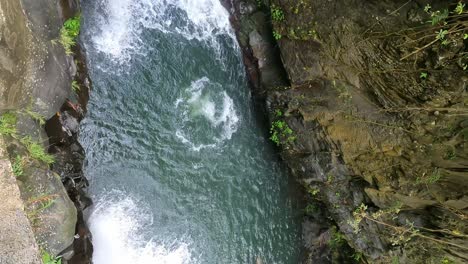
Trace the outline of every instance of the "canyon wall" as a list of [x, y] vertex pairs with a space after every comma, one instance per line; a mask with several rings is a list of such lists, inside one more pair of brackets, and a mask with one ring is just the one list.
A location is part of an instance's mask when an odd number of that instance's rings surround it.
[[305, 263], [342, 263], [367, 261], [371, 263], [462, 263], [468, 261], [467, 220], [468, 197], [467, 126], [467, 80], [466, 10], [459, 7], [458, 1], [412, 1], [316, 0], [290, 1], [286, 0], [260, 1], [225, 1], [243, 51], [245, 64], [256, 95], [264, 99], [270, 114], [272, 139], [280, 148], [282, 157], [295, 177], [306, 188], [308, 205], [305, 211], [304, 242], [309, 252]]
[[[15, 223], [9, 231], [3, 232], [0, 248], [9, 250], [10, 254], [3, 255], [2, 263], [38, 263], [36, 257], [45, 252], [54, 256], [63, 255], [65, 261], [74, 255], [73, 246], [76, 241], [76, 229], [81, 217], [81, 209], [71, 193], [74, 189], [63, 187], [69, 178], [71, 169], [81, 171], [82, 149], [76, 141], [78, 122], [84, 113], [78, 102], [86, 100], [89, 86], [83, 85], [85, 66], [79, 69], [77, 65], [84, 64], [84, 58], [80, 54], [79, 47], [75, 45], [73, 54], [66, 54], [63, 46], [60, 42], [61, 29], [65, 20], [79, 12], [79, 1], [27, 0], [2, 0], [0, 4], [0, 138], [0, 148], [2, 155], [2, 180], [9, 184], [8, 188], [13, 190], [10, 195], [2, 192], [2, 201], [16, 206], [2, 209], [2, 215], [11, 215], [0, 219], [1, 224]], [[73, 80], [78, 80], [77, 85], [83, 86], [81, 92], [73, 92], [72, 87]], [[30, 255], [20, 261], [12, 256], [21, 255], [27, 248]], [[24, 240], [23, 244], [10, 242], [11, 239]], [[34, 232], [34, 238], [30, 238], [30, 231]], [[12, 216], [12, 210], [16, 210], [16, 215]], [[69, 151], [71, 146], [75, 147], [73, 151]]]

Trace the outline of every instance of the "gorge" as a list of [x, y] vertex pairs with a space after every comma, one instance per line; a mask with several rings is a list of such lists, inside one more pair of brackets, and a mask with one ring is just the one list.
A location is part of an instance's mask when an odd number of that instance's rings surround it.
[[443, 263], [466, 263], [468, 259], [468, 161], [467, 81], [468, 8], [463, 0], [303, 0], [299, 1], [281, 0], [0, 0], [0, 200], [0, 263], [70, 263], [258, 263]]

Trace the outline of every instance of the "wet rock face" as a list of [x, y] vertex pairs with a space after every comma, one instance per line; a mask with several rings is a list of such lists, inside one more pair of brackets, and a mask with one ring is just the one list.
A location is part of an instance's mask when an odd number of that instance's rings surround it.
[[231, 21], [236, 31], [237, 37], [243, 52], [243, 56], [249, 79], [257, 96], [261, 97], [265, 96], [265, 87], [282, 87], [288, 85], [287, 77], [281, 63], [277, 47], [273, 40], [273, 36], [271, 33], [271, 26], [268, 15], [259, 8], [258, 3], [249, 0], [243, 1], [239, 1], [223, 0], [224, 4], [231, 13]]
[[[76, 57], [66, 56], [63, 48], [58, 42], [59, 32], [64, 20], [79, 12], [79, 0], [64, 0], [60, 1], [50, 0], [1, 0], [0, 5], [0, 114], [9, 111], [18, 117], [15, 137], [5, 136], [5, 145], [0, 145], [0, 150], [7, 149], [9, 159], [13, 163], [18, 156], [22, 158], [22, 174], [16, 178], [28, 218], [39, 246], [53, 255], [63, 254], [63, 259], [73, 263], [89, 263], [92, 252], [91, 237], [84, 221], [82, 211], [92, 203], [83, 190], [88, 184], [81, 169], [84, 156], [84, 152], [77, 140], [79, 124], [84, 115], [90, 87], [84, 56], [77, 45], [72, 49]], [[43, 143], [45, 149], [54, 155], [55, 163], [51, 166], [32, 158], [21, 141], [23, 137], [29, 137], [36, 142]], [[72, 94], [71, 84], [72, 78], [77, 81], [81, 88], [77, 95]], [[47, 120], [45, 128], [36, 116], [41, 116]], [[20, 261], [14, 263], [24, 263], [29, 262]], [[75, 65], [74, 59], [79, 63]]]
[[9, 264], [23, 263], [40, 264], [39, 255], [39, 249], [36, 243], [29, 221], [23, 208], [24, 204], [20, 196], [20, 192], [13, 174], [7, 154], [4, 150], [4, 141], [0, 137], [0, 198], [2, 202], [0, 204], [0, 263]]
[[20, 180], [20, 189], [22, 189], [22, 197], [26, 204], [26, 209], [34, 231], [37, 240], [42, 248], [55, 256], [62, 252], [67, 246], [72, 244], [74, 239], [77, 216], [76, 208], [68, 196], [58, 175], [50, 170], [45, 170], [41, 168], [30, 167], [25, 170], [24, 176]]
[[[467, 75], [461, 66], [462, 56], [467, 50], [466, 43], [455, 37], [449, 46], [436, 41], [435, 29], [427, 21], [432, 18], [423, 8], [429, 4], [433, 10], [453, 10], [458, 1], [381, 1], [347, 0], [338, 1], [318, 0], [295, 1], [277, 0], [267, 2], [235, 0], [231, 2], [230, 9], [237, 22], [238, 38], [245, 54], [252, 57], [258, 72], [255, 76], [268, 76], [266, 57], [275, 55], [264, 51], [262, 43], [271, 42], [270, 36], [250, 26], [263, 23], [263, 19], [252, 14], [261, 11], [274, 13], [266, 22], [272, 24], [283, 65], [290, 83], [290, 90], [278, 89], [267, 82], [258, 82], [266, 94], [272, 120], [283, 120], [294, 132], [295, 140], [281, 143], [283, 158], [299, 181], [312, 193], [308, 198], [312, 202], [318, 200], [346, 240], [356, 250], [355, 257], [365, 257], [373, 263], [387, 263], [398, 260], [402, 263], [437, 263], [444, 260], [459, 263], [468, 261], [468, 241], [462, 238], [467, 234], [468, 185], [466, 115], [468, 98], [466, 93]], [[306, 244], [311, 253], [308, 263], [329, 263], [334, 258], [320, 247], [320, 238], [326, 237], [327, 227], [317, 228], [308, 223]], [[257, 5], [256, 11], [246, 7]], [[421, 256], [421, 251], [432, 252]], [[440, 230], [451, 230], [443, 234]], [[252, 72], [247, 62], [248, 72]]]
[[65, 55], [61, 46], [52, 42], [58, 39], [60, 29], [62, 22], [58, 11], [56, 1], [48, 0], [37, 1], [27, 0], [22, 1], [14, 0], [4, 0], [0, 5], [0, 83], [0, 110], [21, 108], [29, 106], [35, 111], [47, 117], [51, 117], [71, 93], [70, 85], [71, 81], [69, 70], [71, 63]]

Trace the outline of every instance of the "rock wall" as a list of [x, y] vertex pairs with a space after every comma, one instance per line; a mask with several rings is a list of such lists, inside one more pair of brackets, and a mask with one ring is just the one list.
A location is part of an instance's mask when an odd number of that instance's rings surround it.
[[37, 245], [28, 219], [24, 210], [24, 203], [20, 196], [20, 192], [11, 168], [10, 162], [4, 147], [3, 139], [0, 138], [0, 201], [0, 211], [1, 215], [0, 220], [0, 263], [8, 264], [25, 263], [37, 264], [41, 263], [39, 259], [39, 249]]
[[[79, 0], [1, 0], [0, 8], [0, 117], [8, 114], [15, 117], [14, 133], [0, 133], [4, 140], [4, 144], [0, 144], [0, 150], [8, 153], [8, 158], [13, 166], [21, 164], [20, 172], [16, 171], [16, 180], [21, 194], [22, 206], [30, 222], [18, 221], [22, 229], [34, 231], [35, 240], [28, 240], [31, 244], [27, 247], [8, 248], [12, 255], [22, 252], [28, 247], [36, 250], [30, 254], [37, 254], [37, 245], [54, 256], [63, 255], [62, 263], [89, 263], [92, 250], [90, 243], [90, 235], [83, 220], [82, 210], [91, 203], [82, 190], [88, 184], [82, 173], [81, 169], [84, 152], [77, 141], [78, 123], [83, 117], [88, 96], [90, 82], [87, 77], [85, 59], [78, 44], [73, 47], [73, 55], [67, 55], [59, 40], [60, 30], [65, 20], [79, 13]], [[27, 142], [36, 142], [55, 157], [53, 165], [34, 157], [33, 152]], [[9, 258], [0, 263], [30, 263]], [[73, 92], [72, 87], [73, 79], [80, 87], [79, 91]], [[0, 248], [7, 246], [2, 239]], [[7, 201], [17, 199], [13, 195]], [[6, 234], [17, 232], [13, 229]]]
[[1, 63], [0, 72], [2, 77], [0, 84], [0, 109], [20, 109], [31, 105], [33, 110], [47, 117], [51, 117], [71, 93], [70, 85], [72, 72], [70, 68], [72, 64], [65, 54], [61, 45], [52, 41], [58, 39], [60, 29], [63, 23], [57, 2], [44, 0], [40, 1], [30, 0], [15, 1], [11, 0], [5, 0], [0, 3], [0, 13], [1, 19], [0, 30], [1, 38], [0, 45]]
[[[297, 1], [279, 0], [267, 1], [233, 0], [226, 4], [231, 13], [252, 82], [264, 97], [271, 114], [272, 131], [280, 131], [278, 140], [284, 161], [309, 193], [305, 225], [305, 243], [309, 251], [306, 263], [342, 263], [367, 261], [373, 263], [465, 263], [468, 259], [467, 221], [468, 197], [467, 139], [466, 126], [468, 113], [466, 88], [468, 77], [465, 70], [467, 46], [460, 32], [466, 32], [466, 21], [458, 19], [454, 11], [459, 1], [418, 1], [312, 0]], [[275, 85], [263, 79], [270, 79], [271, 73], [265, 63], [281, 71], [284, 66], [289, 84]], [[445, 11], [449, 9], [447, 22], [431, 25], [428, 21]], [[453, 35], [445, 44], [437, 32], [441, 30]], [[282, 65], [275, 64], [274, 52], [263, 51], [279, 49]], [[339, 249], [344, 241], [353, 248], [354, 253]], [[259, 43], [266, 43], [270, 48], [259, 48]], [[290, 128], [294, 132], [292, 137], [284, 127]], [[327, 223], [322, 221], [324, 216], [332, 219]]]

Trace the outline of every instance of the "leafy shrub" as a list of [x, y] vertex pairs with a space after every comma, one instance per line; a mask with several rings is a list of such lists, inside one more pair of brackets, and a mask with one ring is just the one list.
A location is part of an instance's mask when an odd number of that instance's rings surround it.
[[26, 136], [20, 140], [23, 145], [25, 146], [32, 158], [42, 161], [48, 164], [50, 164], [54, 163], [54, 159], [52, 155], [47, 153], [41, 144], [32, 140], [31, 136]]
[[279, 40], [283, 37], [282, 36], [279, 32], [275, 31], [273, 31], [273, 37], [276, 39], [274, 40]]
[[283, 10], [279, 7], [273, 4], [271, 6], [271, 16], [273, 21], [280, 22], [284, 21], [285, 17]]
[[76, 39], [80, 33], [81, 23], [80, 15], [79, 15], [65, 21], [65, 22], [60, 31], [60, 34], [59, 41], [65, 49], [65, 53], [68, 55], [72, 54], [71, 48], [76, 45]]
[[61, 258], [57, 258], [52, 256], [52, 255], [47, 252], [43, 250], [42, 251], [41, 256], [43, 264], [61, 264]]
[[[271, 129], [270, 127], [270, 135], [271, 133], [270, 140], [271, 140], [278, 146], [294, 142], [296, 138], [293, 131], [284, 120], [277, 120], [272, 123]], [[280, 118], [284, 115], [283, 114], [280, 110], [276, 110], [275, 112], [275, 116], [276, 118]]]
[[12, 167], [13, 174], [17, 177], [19, 177], [23, 175], [23, 160], [21, 156], [19, 155], [17, 155], [13, 162]]
[[77, 81], [73, 80], [75, 81], [72, 81], [71, 86], [72, 90], [76, 93], [78, 93], [80, 91], [80, 87]]
[[17, 120], [16, 115], [10, 112], [7, 112], [0, 116], [0, 135], [15, 135], [16, 133], [16, 124]]

